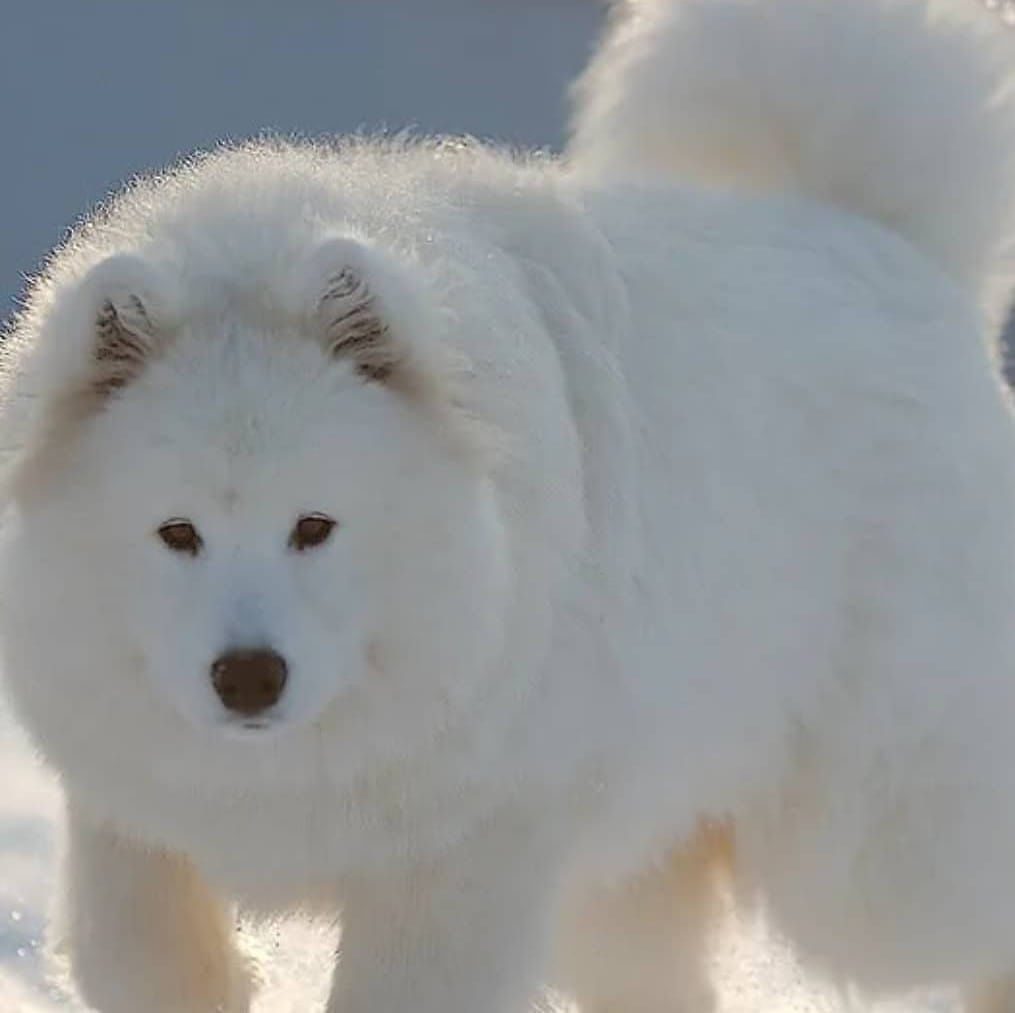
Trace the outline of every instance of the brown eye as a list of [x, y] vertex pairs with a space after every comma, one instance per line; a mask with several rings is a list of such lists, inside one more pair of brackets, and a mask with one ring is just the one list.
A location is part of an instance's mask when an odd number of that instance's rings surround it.
[[172, 520], [162, 525], [158, 530], [158, 534], [163, 543], [170, 549], [175, 552], [187, 553], [193, 556], [197, 555], [203, 545], [203, 541], [192, 524], [185, 520]]
[[301, 551], [319, 546], [327, 540], [336, 525], [335, 520], [320, 514], [310, 514], [300, 518], [293, 529], [289, 539], [289, 547]]

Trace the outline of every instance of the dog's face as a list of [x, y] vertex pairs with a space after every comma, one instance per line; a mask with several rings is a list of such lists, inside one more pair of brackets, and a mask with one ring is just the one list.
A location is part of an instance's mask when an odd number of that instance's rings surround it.
[[153, 694], [194, 726], [252, 740], [307, 727], [338, 707], [368, 716], [394, 707], [416, 721], [440, 720], [470, 692], [498, 649], [508, 585], [504, 537], [489, 479], [436, 378], [399, 340], [379, 301], [361, 278], [371, 265], [348, 264], [363, 252], [339, 240], [317, 256], [324, 268], [307, 270], [325, 291], [308, 316], [265, 321], [250, 311], [197, 315], [161, 329], [156, 297], [134, 282], [121, 292], [100, 274], [132, 273], [122, 263], [98, 269], [99, 321], [91, 375], [55, 409], [42, 477], [31, 460], [16, 537], [22, 559], [49, 567], [47, 581], [81, 586], [81, 573], [91, 574], [88, 595], [68, 598], [62, 624], [70, 637], [83, 625], [98, 626], [83, 636], [82, 678], [106, 656], [131, 669], [118, 692]]
[[[397, 394], [324, 360], [316, 348], [293, 341], [280, 362], [277, 336], [241, 334], [206, 356], [180, 345], [126, 393], [89, 438], [87, 471], [73, 513], [95, 519], [94, 566], [110, 565], [123, 574], [119, 607], [154, 683], [191, 720], [254, 731], [314, 719], [335, 698], [411, 665], [423, 680], [457, 666], [454, 658], [425, 657], [436, 649], [469, 652], [468, 641], [491, 620], [480, 613], [502, 570], [497, 524], [486, 485]], [[206, 376], [204, 395], [192, 396]]]

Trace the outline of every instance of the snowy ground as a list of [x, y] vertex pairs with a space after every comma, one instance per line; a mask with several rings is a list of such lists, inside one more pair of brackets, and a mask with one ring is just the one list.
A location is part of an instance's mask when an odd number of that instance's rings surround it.
[[[46, 909], [53, 881], [54, 855], [59, 834], [59, 796], [52, 778], [39, 766], [9, 717], [0, 710], [0, 911], [0, 1012], [5, 1013], [81, 1013], [83, 1007], [47, 972], [43, 941]], [[784, 949], [768, 937], [762, 925], [732, 927], [722, 940], [715, 960], [722, 985], [723, 1013], [876, 1013], [955, 1013], [960, 1007], [946, 995], [870, 1007], [855, 999], [839, 998], [819, 982], [807, 980]], [[293, 920], [282, 924], [243, 926], [245, 944], [258, 955], [267, 979], [255, 1007], [256, 1013], [311, 1013], [322, 1008], [328, 985], [328, 954], [335, 944], [335, 933], [328, 927]]]

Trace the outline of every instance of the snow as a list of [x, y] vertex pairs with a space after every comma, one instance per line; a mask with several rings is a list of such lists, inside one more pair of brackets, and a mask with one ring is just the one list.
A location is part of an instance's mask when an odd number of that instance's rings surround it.
[[[156, 4], [111, 0], [5, 4], [2, 20], [5, 46], [0, 68], [0, 135], [9, 141], [0, 166], [3, 236], [0, 246], [0, 316], [13, 308], [23, 272], [31, 271], [75, 217], [133, 174], [157, 167], [195, 148], [268, 130], [311, 135], [383, 126], [476, 134], [513, 144], [558, 146], [563, 132], [565, 86], [584, 61], [602, 18], [601, 6], [591, 0], [315, 0]], [[9, 716], [0, 708], [0, 1009], [5, 1013], [64, 1013], [83, 1009], [46, 969], [43, 939], [59, 837], [60, 805], [56, 782], [38, 763]], [[837, 997], [827, 985], [804, 976], [786, 949], [761, 924], [731, 925], [716, 953], [725, 1013], [834, 1013], [871, 1008]], [[329, 926], [294, 922], [243, 926], [244, 943], [264, 962], [265, 983], [255, 1008], [258, 1013], [303, 1013], [323, 1007], [336, 932]], [[959, 1007], [947, 995], [876, 1007], [878, 1013], [946, 1013]]]

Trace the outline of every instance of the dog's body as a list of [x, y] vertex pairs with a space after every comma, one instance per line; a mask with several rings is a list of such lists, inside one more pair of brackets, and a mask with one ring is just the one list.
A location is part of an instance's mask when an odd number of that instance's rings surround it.
[[[570, 990], [588, 1012], [708, 1009], [703, 951], [713, 910], [711, 868], [734, 855], [743, 895], [760, 890], [777, 923], [830, 971], [873, 988], [992, 979], [1015, 961], [1015, 751], [1015, 430], [985, 332], [995, 312], [985, 281], [1012, 219], [1004, 162], [1015, 152], [988, 63], [962, 33], [907, 0], [784, 0], [785, 19], [748, 0], [645, 1], [618, 27], [587, 77], [570, 163], [520, 162], [470, 144], [354, 144], [332, 150], [271, 146], [228, 151], [133, 188], [57, 255], [10, 340], [7, 425], [19, 442], [3, 551], [3, 666], [19, 713], [63, 778], [69, 801], [64, 940], [85, 997], [103, 1013], [244, 1011], [250, 992], [217, 897], [271, 909], [300, 905], [343, 913], [342, 958], [329, 1009], [346, 1013], [519, 1009], [541, 980]], [[930, 119], [916, 118], [917, 92], [949, 68]], [[842, 80], [858, 53], [869, 57], [867, 81]], [[721, 179], [722, 189], [677, 184], [665, 175]]]

